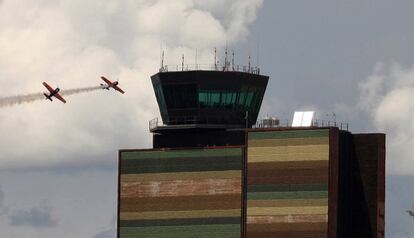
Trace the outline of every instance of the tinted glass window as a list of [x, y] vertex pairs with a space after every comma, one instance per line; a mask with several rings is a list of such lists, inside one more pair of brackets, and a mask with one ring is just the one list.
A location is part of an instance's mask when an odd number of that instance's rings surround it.
[[261, 100], [261, 92], [255, 87], [242, 87], [241, 91], [223, 91], [201, 90], [198, 94], [198, 100], [201, 108], [221, 108], [239, 110], [254, 112], [258, 111], [259, 104]]
[[182, 108], [194, 108], [198, 107], [198, 101], [199, 97], [197, 95], [197, 85], [195, 84], [176, 84], [174, 85], [164, 85], [163, 91], [167, 106], [171, 109]]

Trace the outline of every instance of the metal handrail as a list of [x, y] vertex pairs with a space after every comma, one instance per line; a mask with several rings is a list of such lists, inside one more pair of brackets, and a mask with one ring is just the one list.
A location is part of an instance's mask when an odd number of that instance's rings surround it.
[[[205, 123], [209, 121], [205, 120], [201, 120], [196, 116], [192, 116], [194, 117], [183, 117], [183, 118], [172, 121], [170, 121], [166, 124], [161, 120], [158, 117], [153, 119], [149, 121], [149, 130], [151, 131], [161, 126], [171, 125], [178, 124], [177, 122], [184, 122], [184, 121], [191, 124], [192, 123]], [[314, 119], [312, 122], [311, 127], [337, 127], [341, 130], [344, 130], [349, 131], [349, 125], [348, 123], [332, 121]], [[264, 125], [261, 120], [255, 124], [252, 128], [281, 128], [292, 127], [290, 121], [288, 120], [279, 120], [279, 124], [269, 125]], [[215, 121], [210, 121], [213, 122]]]
[[[314, 119], [311, 124], [311, 127], [337, 127], [341, 130], [344, 130], [349, 131], [349, 123], [332, 121], [326, 120], [322, 120]], [[261, 122], [263, 121], [259, 121], [252, 127], [255, 128], [269, 128], [288, 127], [292, 127], [291, 122], [288, 120], [279, 120], [279, 123], [276, 125], [266, 125]]]
[[[228, 121], [231, 119], [224, 120], [223, 118], [225, 117], [221, 116], [208, 117], [204, 116], [183, 116], [179, 117], [175, 117], [171, 120], [164, 122], [160, 119], [159, 118], [155, 118], [149, 121], [149, 129], [152, 130], [158, 127], [163, 126], [171, 125], [190, 124], [216, 124], [224, 121]], [[243, 123], [240, 123], [240, 125], [244, 125], [244, 121]]]
[[260, 68], [258, 67], [253, 66], [233, 65], [221, 65], [215, 64], [217, 65], [211, 64], [187, 64], [183, 65], [163, 65], [159, 70], [159, 72], [168, 72], [189, 71], [212, 71], [233, 72], [241, 72], [255, 74], [259, 75], [260, 73]]

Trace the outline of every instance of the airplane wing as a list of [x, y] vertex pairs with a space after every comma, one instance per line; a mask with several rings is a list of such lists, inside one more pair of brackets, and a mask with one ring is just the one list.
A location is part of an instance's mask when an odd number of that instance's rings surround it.
[[53, 96], [55, 97], [64, 103], [66, 103], [66, 100], [59, 94], [57, 93]]
[[112, 83], [112, 82], [108, 80], [108, 79], [103, 76], [101, 76], [101, 78], [104, 82], [105, 80], [105, 84], [106, 83], [109, 85], [113, 84]]
[[43, 85], [47, 88], [50, 93], [53, 93], [54, 91], [54, 89], [45, 82], [43, 82]]
[[125, 93], [122, 89], [117, 86], [113, 85], [115, 86], [112, 86], [113, 88], [123, 94]]

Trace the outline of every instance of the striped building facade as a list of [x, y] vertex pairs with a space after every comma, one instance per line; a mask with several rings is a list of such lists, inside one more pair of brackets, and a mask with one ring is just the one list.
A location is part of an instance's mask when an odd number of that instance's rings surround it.
[[242, 230], [242, 188], [243, 148], [238, 147], [234, 148], [196, 149], [170, 150], [142, 150], [120, 151], [120, 160], [118, 224], [118, 237], [127, 238], [137, 237], [142, 238], [181, 238], [185, 237], [216, 238], [222, 237], [237, 238], [241, 236]]
[[247, 237], [251, 238], [264, 237], [282, 237], [286, 238], [311, 237], [327, 237], [328, 231], [328, 201], [329, 169], [329, 128], [319, 130], [258, 131], [248, 133], [247, 162]]
[[249, 129], [244, 137], [245, 144], [239, 146], [135, 150], [123, 150], [119, 151], [118, 238], [208, 238], [315, 238], [384, 237], [385, 165], [385, 138], [384, 134], [354, 135], [334, 127], [327, 128], [303, 128]]

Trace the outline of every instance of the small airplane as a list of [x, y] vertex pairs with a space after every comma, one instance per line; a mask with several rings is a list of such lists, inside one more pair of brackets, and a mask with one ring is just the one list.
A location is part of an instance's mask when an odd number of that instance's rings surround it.
[[406, 212], [414, 219], [414, 205], [413, 205], [411, 210], [407, 210]]
[[101, 85], [103, 89], [105, 89], [110, 90], [108, 89], [112, 88], [118, 91], [123, 94], [125, 93], [122, 89], [117, 86], [120, 83], [117, 81], [112, 82], [103, 76], [101, 76], [101, 79], [107, 84], [99, 84]]
[[53, 101], [52, 98], [53, 97], [57, 98], [58, 99], [64, 103], [66, 103], [66, 101], [59, 93], [60, 89], [58, 88], [54, 89], [49, 85], [45, 82], [43, 82], [43, 85], [48, 89], [49, 93], [49, 95], [45, 93], [44, 94], [44, 95], [48, 100]]

